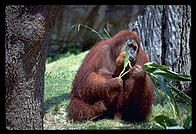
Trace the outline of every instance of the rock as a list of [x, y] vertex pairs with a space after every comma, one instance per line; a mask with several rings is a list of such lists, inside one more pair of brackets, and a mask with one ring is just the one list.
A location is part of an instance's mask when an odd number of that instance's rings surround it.
[[[83, 51], [89, 49], [98, 41], [99, 37], [94, 33], [89, 30], [82, 27], [81, 28], [79, 32], [77, 31], [73, 31], [75, 30], [70, 28], [76, 24], [83, 24], [88, 26], [99, 32], [103, 32], [103, 29], [106, 27], [111, 36], [117, 33], [121, 30], [128, 29], [127, 25], [130, 21], [134, 21], [137, 17], [138, 14], [142, 15], [144, 10], [145, 6], [141, 5], [66, 5], [61, 9], [52, 33], [50, 43], [50, 44], [48, 49], [49, 55], [52, 50], [52, 45], [57, 44], [62, 45], [62, 42], [79, 42], [80, 44], [80, 49]], [[65, 47], [64, 52], [67, 50]], [[60, 46], [59, 49], [61, 48]]]

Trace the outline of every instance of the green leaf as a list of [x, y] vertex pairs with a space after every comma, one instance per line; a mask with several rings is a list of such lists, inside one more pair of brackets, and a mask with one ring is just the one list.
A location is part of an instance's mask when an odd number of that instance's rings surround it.
[[78, 32], [80, 30], [80, 26], [82, 25], [78, 24], [78, 30], [77, 28]]
[[160, 125], [165, 128], [168, 126], [176, 126], [177, 124], [176, 120], [174, 119], [172, 119], [164, 115], [158, 115], [160, 116], [156, 116], [153, 120], [154, 121]]
[[89, 125], [87, 129], [90, 130], [98, 130], [99, 129], [97, 125], [90, 125], [90, 127]]
[[[129, 71], [124, 73], [124, 72], [126, 68], [129, 65], [131, 69], [131, 64], [129, 60], [129, 45], [128, 45], [128, 42], [129, 40], [126, 42], [126, 55], [125, 55], [125, 59], [124, 59], [124, 67], [123, 67], [123, 70], [121, 72], [119, 76], [120, 78], [125, 75], [126, 73], [128, 73], [130, 70], [128, 70]], [[124, 73], [124, 74], [123, 73]]]
[[151, 73], [157, 69], [167, 70], [168, 67], [164, 65], [159, 65], [152, 62], [148, 62], [144, 64], [143, 69], [146, 73], [147, 72]]
[[183, 126], [185, 129], [189, 129], [191, 126], [192, 118], [191, 114], [190, 116], [189, 114], [184, 122]]
[[192, 98], [187, 95], [182, 91], [170, 84], [169, 83], [169, 88], [173, 91], [187, 103], [188, 103], [188, 105], [192, 106]]
[[72, 25], [71, 29], [74, 29], [72, 28], [76, 27], [76, 25]]
[[124, 67], [125, 69], [128, 65], [130, 61], [129, 60], [129, 47], [128, 43], [129, 39], [126, 43], [126, 54], [124, 63]]
[[91, 28], [86, 25], [80, 24], [75, 24], [77, 25], [73, 25], [72, 28], [76, 26], [78, 31], [80, 30], [80, 26], [84, 27], [97, 34], [101, 40], [105, 39], [101, 36], [101, 34], [96, 31], [95, 30]]
[[173, 94], [169, 89], [165, 83], [165, 82], [158, 78], [158, 81], [161, 87], [161, 88], [166, 95], [168, 96], [171, 101], [170, 105], [171, 104], [172, 105], [174, 112], [174, 114], [178, 116], [179, 118], [179, 111], [175, 98]]
[[156, 83], [152, 76], [152, 73], [147, 73], [153, 85], [156, 95], [157, 99], [158, 99], [158, 103], [159, 101], [162, 107], [163, 105], [163, 96], [159, 93], [159, 89], [157, 88]]
[[164, 80], [158, 79], [157, 79], [161, 87], [161, 88], [166, 95], [170, 96], [171, 95], [169, 90], [163, 81]]
[[178, 106], [174, 97], [172, 93], [170, 100], [171, 98], [171, 102], [170, 103], [173, 109], [175, 116], [178, 116], [180, 119], [180, 116]]
[[164, 65], [160, 65], [150, 62], [148, 62], [144, 64], [143, 68], [145, 72], [152, 73], [155, 75], [160, 77], [161, 78], [165, 78], [170, 80], [181, 81], [190, 81], [191, 79], [192, 78], [188, 75], [184, 75], [178, 74], [170, 70], [168, 70], [168, 67]]
[[162, 78], [169, 79], [169, 80], [182, 81], [190, 81], [191, 79], [191, 77], [187, 75], [184, 75], [178, 74], [172, 71], [168, 70], [165, 70], [157, 69], [153, 71], [153, 75], [154, 74]]
[[104, 27], [104, 31], [108, 37], [108, 38], [112, 38], [111, 37], [106, 29]]

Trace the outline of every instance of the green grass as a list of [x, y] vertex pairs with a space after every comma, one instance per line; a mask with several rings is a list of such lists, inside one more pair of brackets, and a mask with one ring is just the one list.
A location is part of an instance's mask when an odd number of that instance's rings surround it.
[[65, 57], [61, 57], [55, 61], [46, 65], [45, 79], [44, 102], [44, 129], [55, 129], [53, 130], [60, 129], [115, 129], [163, 129], [152, 120], [154, 117], [162, 114], [172, 118], [176, 119], [179, 125], [182, 125], [183, 121], [186, 117], [188, 113], [186, 109], [187, 105], [179, 104], [180, 112], [181, 116], [181, 120], [174, 116], [172, 109], [167, 102], [163, 107], [158, 104], [152, 106], [152, 113], [147, 121], [139, 123], [128, 123], [121, 120], [104, 119], [96, 121], [74, 122], [68, 117], [66, 109], [70, 101], [69, 97], [71, 89], [72, 82], [77, 71], [84, 57], [89, 51], [76, 55], [70, 55]]

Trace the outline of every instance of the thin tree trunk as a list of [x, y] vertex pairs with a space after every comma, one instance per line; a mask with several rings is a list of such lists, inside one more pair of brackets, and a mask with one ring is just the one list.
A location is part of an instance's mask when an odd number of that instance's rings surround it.
[[[172, 70], [177, 73], [190, 75], [191, 67], [190, 42], [189, 44], [190, 37], [191, 25], [191, 6], [185, 5], [158, 5], [154, 6], [147, 6], [145, 12], [144, 16], [139, 16], [136, 22], [129, 24], [130, 30], [134, 30], [139, 33], [141, 40], [141, 44], [145, 50], [151, 61], [160, 64], [166, 65]], [[191, 87], [190, 82], [176, 82], [175, 84], [182, 90], [186, 92], [190, 95]]]
[[43, 129], [43, 114], [42, 107], [43, 103], [44, 87], [44, 81], [45, 63], [47, 51], [47, 45], [49, 41], [50, 35], [51, 30], [54, 24], [58, 12], [59, 6], [36, 6], [10, 5], [5, 8], [5, 68], [6, 103], [5, 101], [6, 123], [6, 128], [9, 129], [21, 130]]

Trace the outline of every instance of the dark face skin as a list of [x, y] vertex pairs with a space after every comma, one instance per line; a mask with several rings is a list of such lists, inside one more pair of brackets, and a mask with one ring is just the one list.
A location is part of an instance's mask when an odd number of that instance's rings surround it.
[[135, 40], [134, 39], [130, 39], [129, 41], [128, 39], [129, 51], [129, 59], [131, 62], [135, 60], [137, 55], [138, 47], [138, 46]]

